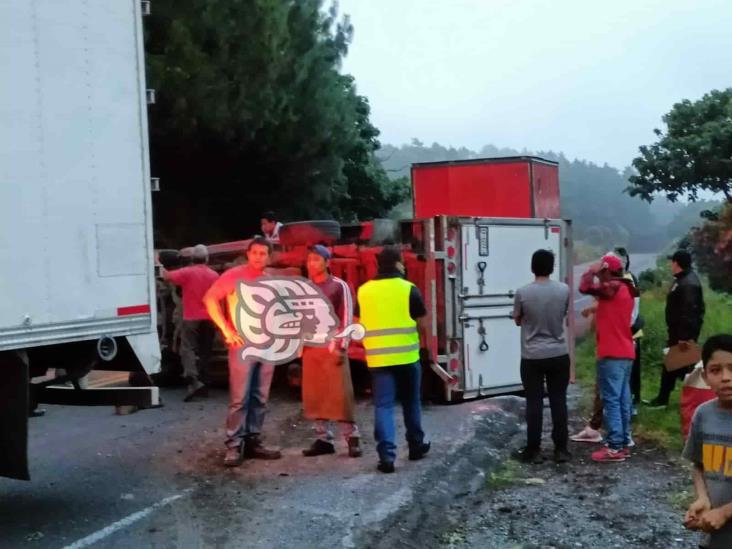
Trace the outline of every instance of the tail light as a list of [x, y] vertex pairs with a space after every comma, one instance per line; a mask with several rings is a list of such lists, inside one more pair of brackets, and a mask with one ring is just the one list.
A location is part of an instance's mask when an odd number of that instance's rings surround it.
[[461, 339], [450, 339], [447, 346], [448, 355], [447, 358], [447, 366], [451, 374], [453, 374], [456, 378], [459, 377], [459, 373], [461, 362]]
[[447, 231], [447, 235], [445, 240], [446, 260], [446, 268], [449, 277], [455, 277], [457, 272], [457, 267], [456, 263], [457, 255], [457, 243], [458, 229], [454, 226], [450, 226]]

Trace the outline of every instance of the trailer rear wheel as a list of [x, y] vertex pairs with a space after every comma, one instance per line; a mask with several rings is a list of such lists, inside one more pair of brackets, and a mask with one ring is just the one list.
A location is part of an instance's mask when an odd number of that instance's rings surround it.
[[0, 449], [0, 475], [21, 480], [29, 480], [29, 476], [27, 456], [27, 426], [29, 410], [29, 367], [27, 361], [14, 351], [0, 352], [0, 369], [3, 373], [3, 379], [0, 385]]

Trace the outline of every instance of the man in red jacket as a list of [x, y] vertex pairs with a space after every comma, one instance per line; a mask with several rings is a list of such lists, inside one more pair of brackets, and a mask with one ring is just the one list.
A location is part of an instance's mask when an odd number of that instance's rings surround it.
[[605, 255], [599, 263], [594, 264], [582, 275], [579, 288], [580, 293], [594, 296], [598, 299], [596, 315], [597, 371], [597, 380], [604, 409], [604, 419], [607, 432], [607, 446], [593, 453], [592, 460], [599, 462], [615, 462], [624, 461], [630, 454], [630, 425], [632, 405], [629, 382], [635, 353], [635, 348], [631, 328], [631, 319], [637, 290], [631, 281], [623, 278], [623, 266], [621, 261], [616, 255]]

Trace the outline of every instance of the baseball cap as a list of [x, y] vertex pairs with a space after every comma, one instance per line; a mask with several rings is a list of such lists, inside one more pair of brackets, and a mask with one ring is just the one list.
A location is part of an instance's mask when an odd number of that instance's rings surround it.
[[193, 258], [199, 260], [204, 260], [208, 258], [208, 251], [206, 246], [202, 244], [198, 244], [193, 248], [192, 255]]
[[678, 249], [674, 254], [667, 257], [668, 259], [677, 263], [682, 269], [686, 269], [690, 267], [692, 262], [691, 255], [688, 250], [682, 249]]
[[326, 261], [331, 259], [332, 256], [330, 251], [324, 246], [319, 244], [311, 247], [309, 251], [323, 257]]
[[613, 254], [607, 254], [601, 258], [601, 262], [606, 265], [608, 269], [612, 272], [623, 272], [623, 264], [620, 258]]

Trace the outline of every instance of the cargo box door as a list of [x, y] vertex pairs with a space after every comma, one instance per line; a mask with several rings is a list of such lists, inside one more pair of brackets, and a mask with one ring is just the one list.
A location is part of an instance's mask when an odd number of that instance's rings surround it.
[[520, 328], [516, 326], [512, 318], [514, 296], [517, 289], [532, 281], [531, 256], [537, 249], [549, 249], [555, 253], [556, 263], [552, 279], [561, 280], [563, 275], [562, 221], [518, 220], [477, 220], [462, 225], [461, 290], [457, 298], [463, 338], [463, 364], [465, 371], [465, 390], [485, 394], [507, 392], [521, 388], [520, 371]]
[[521, 388], [520, 369], [520, 334], [511, 317], [512, 307], [504, 307], [468, 309], [460, 318], [463, 330], [465, 386], [466, 391], [476, 391], [485, 393], [514, 391]]
[[512, 301], [516, 289], [530, 282], [533, 278], [530, 267], [532, 254], [539, 249], [548, 249], [554, 252], [557, 259], [552, 279], [560, 280], [562, 230], [560, 224], [528, 223], [524, 224], [519, 219], [513, 224], [492, 224], [488, 222], [462, 225], [462, 289], [460, 297], [468, 305], [489, 304]]

